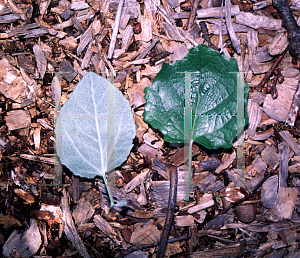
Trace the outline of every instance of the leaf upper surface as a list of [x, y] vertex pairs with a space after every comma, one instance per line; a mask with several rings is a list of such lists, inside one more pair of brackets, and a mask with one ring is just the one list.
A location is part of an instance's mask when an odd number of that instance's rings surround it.
[[240, 76], [236, 60], [232, 58], [228, 59], [205, 45], [199, 45], [198, 47], [192, 48], [189, 52], [182, 60], [176, 61], [171, 65], [164, 63], [155, 80], [149, 88], [145, 88], [145, 96], [146, 102], [144, 116], [144, 120], [161, 131], [164, 135], [164, 139], [169, 142], [184, 142], [184, 116], [185, 94], [185, 72], [191, 72], [191, 87], [192, 123], [191, 134], [192, 140], [210, 149], [218, 148], [222, 147], [227, 148], [232, 146], [232, 141], [237, 134], [237, 81]]

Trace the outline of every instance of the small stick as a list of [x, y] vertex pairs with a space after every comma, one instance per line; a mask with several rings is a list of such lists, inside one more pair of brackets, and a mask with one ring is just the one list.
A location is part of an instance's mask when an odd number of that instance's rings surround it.
[[278, 95], [278, 91], [276, 87], [278, 78], [278, 75], [276, 75], [275, 77], [274, 75], [274, 80], [271, 86], [271, 95], [273, 99], [277, 99]]
[[202, 35], [207, 42], [210, 48], [215, 49], [213, 50], [217, 50], [217, 47], [214, 45], [212, 43], [209, 37], [208, 29], [205, 21], [201, 21], [199, 24], [200, 26]]
[[282, 20], [282, 26], [287, 29], [288, 34], [289, 44], [288, 48], [290, 53], [294, 58], [299, 59], [300, 57], [300, 29], [292, 13], [286, 0], [273, 0], [272, 2], [274, 7], [276, 8]]
[[166, 216], [164, 228], [163, 228], [160, 240], [160, 245], [159, 245], [156, 257], [159, 258], [163, 258], [165, 253], [166, 248], [170, 230], [172, 223], [174, 212], [174, 211], [176, 204], [177, 190], [177, 186], [178, 178], [177, 169], [175, 166], [171, 166], [170, 171], [170, 182], [169, 195], [168, 208]]
[[[135, 251], [136, 251], [149, 248], [155, 247], [159, 244], [156, 242], [154, 243], [148, 244], [144, 244], [136, 246], [132, 246], [127, 249], [126, 251], [122, 252], [121, 257], [124, 257], [129, 254]], [[180, 241], [188, 239], [188, 235], [186, 234], [183, 235], [178, 237], [174, 237], [174, 238], [168, 240], [167, 243], [173, 243], [177, 241]]]
[[274, 78], [273, 78], [271, 86], [268, 86], [267, 89], [267, 93], [270, 93], [273, 99], [276, 99], [278, 96], [278, 92], [276, 87], [279, 75], [278, 68], [276, 68], [274, 72]]
[[193, 4], [189, 17], [187, 24], [186, 29], [189, 30], [191, 29], [195, 19], [196, 13], [196, 11], [198, 7], [199, 3], [202, 0], [194, 0]]
[[287, 48], [282, 54], [280, 54], [273, 64], [269, 70], [265, 75], [261, 82], [256, 86], [255, 87], [256, 90], [261, 91], [264, 86], [267, 82], [283, 58], [286, 52], [287, 52]]
[[116, 15], [115, 21], [113, 26], [113, 30], [110, 45], [109, 44], [108, 56], [107, 54], [108, 59], [110, 59], [112, 58], [115, 47], [117, 36], [119, 29], [120, 20], [123, 6], [124, 2], [124, 0], [120, 0], [119, 3]]

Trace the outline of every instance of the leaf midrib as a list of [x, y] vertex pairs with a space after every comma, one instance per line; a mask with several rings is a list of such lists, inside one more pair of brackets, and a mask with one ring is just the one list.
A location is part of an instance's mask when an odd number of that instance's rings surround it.
[[98, 117], [96, 116], [97, 112], [97, 106], [95, 100], [95, 96], [93, 87], [94, 83], [92, 79], [91, 88], [92, 98], [94, 109], [94, 117], [96, 125], [96, 129], [98, 140], [99, 149], [100, 153], [101, 163], [101, 173], [104, 177], [105, 175], [106, 170], [104, 166], [104, 162], [103, 151], [101, 141], [101, 136], [98, 123]]

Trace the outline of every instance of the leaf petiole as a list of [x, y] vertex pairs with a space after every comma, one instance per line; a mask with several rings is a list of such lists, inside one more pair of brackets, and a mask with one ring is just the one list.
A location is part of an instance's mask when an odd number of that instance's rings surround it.
[[186, 195], [184, 200], [187, 201], [189, 201], [190, 185], [191, 181], [192, 167], [192, 150], [193, 140], [191, 139], [189, 143], [189, 149], [188, 166], [188, 181]]

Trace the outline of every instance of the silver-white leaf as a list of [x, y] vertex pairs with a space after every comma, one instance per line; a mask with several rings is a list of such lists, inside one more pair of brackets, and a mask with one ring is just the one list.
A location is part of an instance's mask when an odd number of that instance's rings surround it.
[[[61, 145], [56, 145], [57, 154], [63, 164], [67, 167], [75, 174], [83, 177], [92, 178], [98, 175], [105, 177], [105, 173], [122, 164], [128, 156], [133, 145], [132, 142], [136, 133], [134, 120], [129, 101], [124, 97], [120, 91], [104, 78], [94, 73], [88, 72], [77, 85], [70, 98], [66, 101], [56, 122], [55, 134], [57, 139], [61, 134]], [[107, 128], [114, 128], [114, 142], [107, 142]], [[114, 117], [107, 117], [108, 110], [112, 110], [114, 105]], [[114, 91], [114, 102], [107, 95]], [[110, 153], [106, 152], [111, 149]]]

